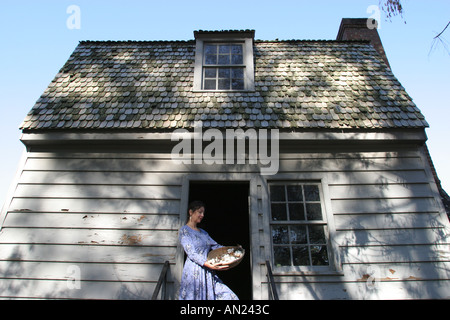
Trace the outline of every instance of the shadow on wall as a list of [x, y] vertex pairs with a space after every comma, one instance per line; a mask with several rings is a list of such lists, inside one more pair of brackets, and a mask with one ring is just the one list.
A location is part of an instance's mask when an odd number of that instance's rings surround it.
[[[175, 263], [175, 257], [179, 219], [179, 207], [181, 188], [181, 175], [172, 173], [150, 173], [163, 160], [147, 159], [138, 153], [129, 159], [97, 154], [73, 154], [47, 153], [45, 157], [30, 157], [21, 178], [0, 235], [0, 273], [3, 279], [0, 283], [0, 295], [6, 297], [94, 299], [150, 299], [165, 260]], [[172, 296], [172, 282], [167, 292]]]

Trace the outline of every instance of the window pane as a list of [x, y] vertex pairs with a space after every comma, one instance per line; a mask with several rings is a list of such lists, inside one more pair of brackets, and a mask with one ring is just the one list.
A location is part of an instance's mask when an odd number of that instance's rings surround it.
[[243, 90], [244, 88], [244, 80], [242, 79], [233, 79], [232, 82], [232, 89], [235, 90]]
[[220, 68], [219, 71], [219, 78], [230, 78], [230, 69], [226, 68]]
[[272, 185], [274, 186], [270, 186], [270, 200], [273, 201], [285, 201], [285, 195], [284, 186], [280, 185]]
[[230, 55], [219, 55], [218, 58], [219, 56], [218, 60], [218, 64], [229, 65], [230, 63]]
[[317, 204], [313, 203], [315, 204], [306, 204], [307, 218], [309, 220], [322, 220], [322, 217], [321, 206], [318, 202]]
[[308, 201], [320, 201], [320, 199], [319, 190], [317, 185], [305, 185], [304, 188], [305, 196], [305, 200]]
[[287, 220], [287, 218], [286, 207], [284, 203], [278, 204], [280, 203], [273, 203], [271, 204], [272, 220], [277, 221], [283, 220]]
[[243, 68], [233, 68], [231, 69], [232, 73], [232, 78], [237, 79], [243, 79], [244, 77], [244, 73]]
[[327, 248], [324, 244], [323, 246], [311, 246], [312, 265], [329, 265], [329, 261], [328, 257]]
[[289, 206], [289, 214], [290, 220], [305, 220], [304, 209], [303, 203], [290, 203]]
[[291, 264], [290, 251], [289, 247], [282, 246], [280, 247], [276, 246], [278, 247], [274, 247], [274, 264], [277, 266], [290, 266]]
[[309, 231], [309, 235], [310, 243], [313, 244], [326, 244], [326, 240], [323, 226], [308, 226]]
[[295, 266], [310, 265], [310, 262], [308, 248], [307, 246], [297, 246], [293, 247], [293, 261]]
[[221, 90], [229, 90], [230, 88], [230, 80], [228, 79], [219, 79], [218, 82], [218, 89]]
[[287, 186], [287, 190], [288, 200], [291, 201], [302, 201], [303, 199], [301, 186], [291, 185], [292, 186]]
[[216, 78], [216, 73], [217, 69], [215, 68], [208, 68], [206, 69], [205, 70], [205, 78]]
[[232, 55], [232, 59], [231, 63], [234, 64], [243, 64], [243, 56], [241, 55]]
[[217, 64], [217, 55], [206, 55], [205, 58], [205, 64], [208, 65], [212, 65]]
[[288, 227], [286, 226], [274, 226], [272, 229], [272, 235], [273, 243], [276, 244], [289, 244]]
[[243, 52], [242, 48], [242, 45], [232, 45], [231, 48], [231, 53], [234, 54], [241, 54], [241, 56]]
[[291, 244], [306, 244], [307, 242], [307, 237], [306, 226], [290, 226], [290, 238]]
[[205, 54], [211, 54], [216, 55], [217, 53], [217, 45], [205, 45], [204, 48]]
[[219, 53], [222, 54], [229, 54], [231, 49], [231, 46], [229, 45], [219, 45]]
[[213, 80], [205, 80], [204, 85], [204, 89], [209, 90], [215, 90], [216, 88], [216, 81], [215, 79]]

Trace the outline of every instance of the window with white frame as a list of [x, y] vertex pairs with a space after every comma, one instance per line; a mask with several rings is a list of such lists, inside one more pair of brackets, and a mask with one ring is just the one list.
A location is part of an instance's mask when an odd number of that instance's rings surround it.
[[275, 267], [309, 266], [309, 267], [330, 265], [329, 259], [328, 228], [325, 215], [323, 211], [324, 207], [321, 192], [321, 187], [320, 183], [290, 183], [271, 183], [269, 191], [270, 193], [271, 223], [271, 237], [273, 252], [273, 263]]
[[204, 43], [203, 64], [203, 90], [244, 90], [244, 75], [245, 67], [243, 57], [243, 44], [239, 43], [223, 43], [219, 44], [211, 43]]
[[194, 32], [196, 40], [196, 46], [194, 76], [194, 83], [193, 87], [194, 91], [252, 91], [255, 89], [254, 80], [254, 69], [253, 46], [254, 31], [200, 31]]

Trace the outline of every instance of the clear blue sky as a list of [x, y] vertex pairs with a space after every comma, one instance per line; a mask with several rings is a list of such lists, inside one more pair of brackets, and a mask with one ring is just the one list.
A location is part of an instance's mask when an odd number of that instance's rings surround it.
[[[326, 0], [318, 1], [284, 0], [268, 1], [264, 0], [192, 1], [130, 0], [125, 1], [105, 0], [32, 0], [2, 0], [0, 7], [0, 130], [1, 134], [0, 181], [0, 207], [4, 202], [8, 188], [13, 178], [24, 147], [19, 140], [20, 134], [18, 128], [22, 120], [68, 58], [80, 40], [184, 40], [193, 39], [193, 30], [256, 29], [256, 39], [335, 39], [342, 18], [370, 18], [375, 12], [366, 12], [369, 6], [379, 4], [377, 0]], [[429, 55], [433, 37], [442, 30], [450, 19], [450, 0], [403, 0], [404, 16], [387, 21], [382, 12], [379, 32], [393, 71], [425, 116], [431, 127], [427, 131], [429, 148], [434, 162], [445, 189], [450, 192], [449, 140], [450, 132], [449, 116], [450, 104], [450, 55], [440, 46]], [[66, 23], [70, 16], [66, 10], [71, 4], [80, 7], [80, 29], [69, 29]], [[450, 27], [444, 35], [450, 49]]]

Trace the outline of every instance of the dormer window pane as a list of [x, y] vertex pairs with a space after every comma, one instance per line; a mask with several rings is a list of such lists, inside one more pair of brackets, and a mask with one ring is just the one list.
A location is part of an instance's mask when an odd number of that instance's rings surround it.
[[216, 79], [210, 80], [206, 79], [208, 80], [205, 80], [204, 84], [204, 88], [207, 90], [215, 90], [216, 88]]
[[231, 68], [232, 74], [232, 78], [235, 79], [243, 79], [244, 77], [244, 72], [243, 68], [233, 68], [232, 70]]
[[241, 55], [232, 55], [232, 62], [230, 63], [235, 64], [243, 64], [243, 56]]
[[217, 54], [217, 46], [215, 45], [205, 45], [205, 54], [208, 55], [210, 54], [215, 55]]
[[229, 45], [220, 45], [219, 48], [219, 54], [230, 54], [230, 52], [231, 46]]
[[205, 69], [205, 78], [216, 78], [217, 69], [215, 68], [209, 68]]
[[230, 78], [230, 69], [226, 68], [220, 68], [219, 71], [219, 78]]
[[218, 82], [218, 89], [221, 90], [229, 90], [230, 88], [230, 84], [228, 83], [230, 83], [229, 79], [219, 79]]
[[242, 79], [233, 79], [232, 84], [232, 89], [235, 90], [243, 90], [244, 88], [244, 80]]
[[206, 55], [205, 58], [205, 64], [210, 65], [216, 65], [217, 63], [217, 55]]
[[233, 45], [231, 46], [232, 54], [237, 54], [241, 55], [243, 54], [242, 45]]
[[219, 55], [219, 59], [218, 64], [223, 65], [229, 65], [230, 63], [230, 55]]

